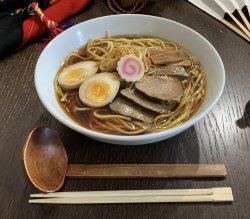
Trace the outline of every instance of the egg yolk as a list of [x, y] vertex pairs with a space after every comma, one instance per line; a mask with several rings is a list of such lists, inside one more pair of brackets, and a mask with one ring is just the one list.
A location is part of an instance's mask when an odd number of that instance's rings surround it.
[[71, 82], [75, 82], [82, 81], [85, 77], [87, 73], [86, 70], [85, 70], [81, 68], [74, 68], [76, 69], [71, 69], [65, 76], [65, 80]]
[[86, 98], [94, 102], [100, 103], [107, 99], [109, 97], [110, 93], [111, 92], [110, 87], [108, 83], [104, 81], [99, 80], [97, 81], [92, 82], [94, 83], [89, 84], [86, 90]]

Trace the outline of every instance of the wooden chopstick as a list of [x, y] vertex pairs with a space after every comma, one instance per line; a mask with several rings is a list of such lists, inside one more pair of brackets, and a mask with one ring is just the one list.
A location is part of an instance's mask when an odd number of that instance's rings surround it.
[[29, 200], [29, 203], [37, 203], [64, 204], [97, 204], [118, 203], [150, 203], [177, 202], [232, 202], [233, 198], [232, 194], [217, 194], [213, 195], [191, 196], [149, 196], [145, 197], [141, 196], [137, 197], [105, 197], [77, 198], [61, 198], [39, 199], [35, 199]]
[[62, 197], [66, 198], [83, 197], [87, 198], [88, 197], [111, 197], [142, 196], [190, 196], [203, 195], [224, 194], [231, 194], [232, 192], [231, 187], [217, 187], [219, 188], [199, 189], [182, 189], [160, 190], [129, 190], [107, 191], [87, 191], [81, 192], [83, 191], [73, 192], [58, 192], [43, 194], [45, 193], [37, 194], [31, 194], [30, 197], [35, 198], [58, 198]]
[[99, 178], [128, 178], [126, 177], [135, 178], [171, 178], [184, 178], [207, 177], [225, 177], [227, 173], [226, 174], [226, 169], [224, 164], [95, 164], [93, 165], [89, 164], [85, 165], [81, 164], [70, 164], [67, 168], [66, 176], [71, 177]]
[[[30, 199], [28, 203], [40, 203], [63, 204], [90, 204], [113, 203], [146, 203], [169, 202], [233, 202], [233, 197], [231, 188], [214, 188], [210, 189], [200, 189], [194, 190], [196, 189], [187, 190], [183, 189], [183, 190], [162, 190], [166, 192], [165, 195], [158, 195], [161, 190], [140, 190], [144, 192], [147, 191], [147, 193], [142, 194], [138, 194], [138, 190], [136, 193], [137, 195], [133, 194], [133, 191], [126, 191], [129, 193], [125, 194], [123, 190], [119, 197], [118, 195], [120, 191], [106, 191], [105, 196], [79, 197], [59, 197], [55, 198], [35, 199]], [[192, 194], [190, 192], [191, 190]]]

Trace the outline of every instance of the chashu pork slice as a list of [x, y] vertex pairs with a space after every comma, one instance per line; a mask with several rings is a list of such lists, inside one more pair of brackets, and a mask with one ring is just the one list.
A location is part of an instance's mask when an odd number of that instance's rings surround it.
[[176, 49], [172, 47], [158, 48], [154, 47], [150, 47], [149, 49], [148, 47], [148, 52], [149, 50], [150, 55], [163, 54], [173, 54], [179, 57], [180, 58], [185, 59], [189, 59], [190, 57], [189, 55], [184, 52], [180, 50], [176, 50]]
[[166, 64], [164, 65], [175, 63], [177, 63], [187, 59], [182, 56], [180, 56], [180, 55], [170, 51], [166, 51], [162, 49], [153, 48], [149, 48], [148, 50], [150, 54], [150, 58], [152, 61], [154, 65], [161, 64]]
[[139, 93], [140, 92], [135, 91], [132, 93], [125, 89], [124, 89], [120, 91], [121, 95], [125, 97], [135, 103], [146, 109], [154, 112], [157, 113], [161, 114], [166, 113], [170, 110], [174, 108], [176, 104], [172, 104], [158, 103], [152, 100], [150, 100]]
[[153, 74], [165, 75], [172, 76], [176, 76], [184, 78], [188, 78], [189, 77], [189, 73], [181, 66], [171, 65], [167, 65], [169, 66], [157, 66], [153, 72]]
[[176, 63], [183, 61], [184, 59], [177, 56], [177, 55], [169, 53], [164, 53], [166, 54], [159, 54], [151, 55], [150, 58], [152, 60], [153, 64], [157, 65], [158, 64], [167, 64], [165, 65], [169, 64]]
[[136, 83], [135, 84], [135, 89], [148, 97], [152, 99], [155, 99], [159, 101], [163, 101], [169, 103], [179, 103], [184, 93], [184, 91], [183, 86], [181, 82], [177, 77], [167, 76], [157, 76], [153, 75], [155, 76], [148, 76], [143, 80]]
[[188, 69], [192, 69], [196, 67], [196, 68], [200, 68], [200, 62], [196, 60], [184, 60], [182, 61], [177, 63], [171, 64], [174, 66], [181, 66]]
[[117, 97], [113, 102], [109, 104], [109, 107], [113, 112], [126, 116], [136, 119], [148, 124], [152, 124], [155, 117], [155, 115], [151, 114], [139, 106], [124, 98], [120, 97]]

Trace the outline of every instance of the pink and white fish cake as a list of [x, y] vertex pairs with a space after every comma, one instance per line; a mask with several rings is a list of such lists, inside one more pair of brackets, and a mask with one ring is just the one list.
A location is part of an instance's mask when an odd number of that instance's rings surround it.
[[144, 67], [143, 63], [140, 59], [133, 55], [126, 55], [122, 57], [117, 64], [117, 71], [121, 78], [128, 82], [134, 82], [139, 80], [143, 77], [144, 73]]

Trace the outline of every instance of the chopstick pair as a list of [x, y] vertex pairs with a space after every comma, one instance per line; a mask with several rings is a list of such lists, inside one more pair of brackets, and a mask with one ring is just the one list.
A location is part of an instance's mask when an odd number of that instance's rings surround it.
[[30, 197], [35, 199], [30, 199], [28, 203], [39, 203], [62, 204], [96, 204], [119, 203], [147, 203], [180, 202], [233, 202], [233, 196], [231, 187], [216, 187], [218, 188], [200, 189], [187, 189], [165, 190], [132, 190], [110, 191], [98, 191], [76, 192], [60, 192], [44, 194], [31, 194]]
[[[215, 1], [207, 0], [187, 0], [190, 2], [213, 17], [221, 22], [229, 28], [235, 32], [249, 42], [250, 42], [250, 24], [246, 17], [242, 11], [243, 6], [247, 6], [250, 17], [250, 9], [249, 11], [250, 4], [250, 0], [213, 0]], [[228, 14], [237, 25], [240, 28], [238, 28], [230, 23], [226, 20], [224, 18], [224, 14]], [[233, 14], [234, 11], [238, 11], [237, 12], [240, 16], [244, 24], [241, 23]]]

